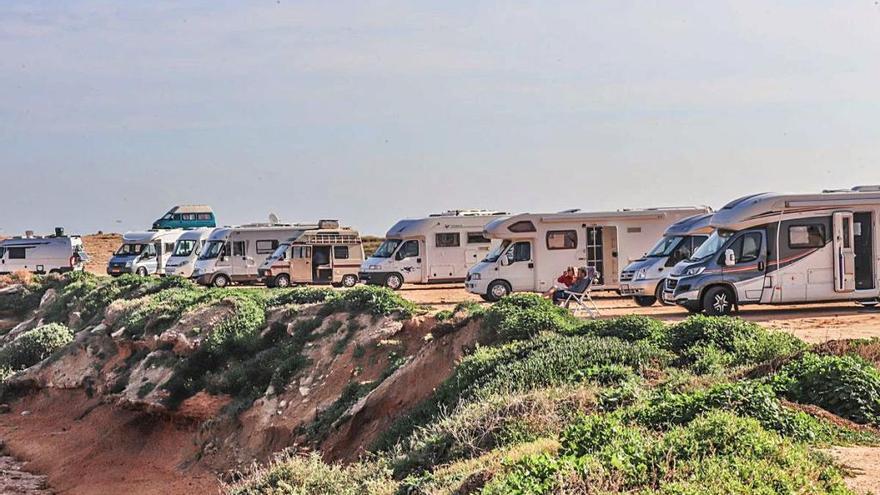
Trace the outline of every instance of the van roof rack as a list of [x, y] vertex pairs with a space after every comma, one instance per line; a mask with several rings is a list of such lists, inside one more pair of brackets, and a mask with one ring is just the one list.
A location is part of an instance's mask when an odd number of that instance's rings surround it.
[[855, 186], [850, 189], [854, 192], [876, 192], [880, 191], [880, 185], [859, 185]]
[[429, 217], [456, 216], [494, 216], [507, 215], [510, 213], [496, 210], [476, 209], [453, 209], [442, 213], [430, 214]]

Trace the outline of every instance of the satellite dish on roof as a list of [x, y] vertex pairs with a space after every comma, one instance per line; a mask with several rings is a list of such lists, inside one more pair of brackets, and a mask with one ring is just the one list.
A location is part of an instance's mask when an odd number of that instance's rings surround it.
[[270, 213], [269, 216], [269, 222], [271, 225], [275, 225], [279, 223], [279, 219], [277, 215], [273, 213]]

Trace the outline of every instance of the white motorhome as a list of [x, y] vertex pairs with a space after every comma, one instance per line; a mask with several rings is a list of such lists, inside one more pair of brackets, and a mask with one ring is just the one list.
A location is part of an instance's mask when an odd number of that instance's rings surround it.
[[546, 214], [522, 214], [495, 220], [485, 227], [485, 237], [502, 242], [490, 254], [467, 273], [466, 289], [489, 301], [495, 301], [513, 292], [545, 292], [556, 285], [556, 280], [567, 266], [593, 266], [599, 275], [599, 280], [593, 287], [598, 290], [617, 290], [619, 286], [620, 268], [641, 257], [671, 224], [684, 218], [709, 211], [708, 207], [682, 207], [623, 210], [604, 212], [583, 212], [575, 210]]
[[274, 253], [263, 262], [258, 271], [261, 280], [269, 287], [285, 288], [293, 284], [328, 284], [352, 287], [358, 282], [358, 271], [364, 258], [362, 241], [358, 232], [348, 227], [340, 227], [337, 220], [319, 220], [317, 229], [305, 230], [299, 235], [288, 239], [278, 247]]
[[387, 232], [385, 241], [361, 266], [359, 278], [367, 284], [383, 285], [397, 291], [405, 283], [457, 282], [465, 280], [468, 268], [481, 259], [490, 251], [492, 242], [482, 234], [486, 224], [508, 214], [503, 212], [480, 210], [454, 210], [417, 219], [405, 219], [398, 222]]
[[3, 240], [0, 244], [0, 274], [6, 274], [18, 271], [27, 271], [38, 274], [53, 273], [64, 273], [74, 271], [82, 271], [85, 263], [89, 258], [84, 249], [80, 236], [66, 236], [62, 228], [56, 228], [54, 236], [34, 236], [30, 231], [23, 237], [16, 237]]
[[174, 246], [173, 252], [165, 265], [165, 275], [171, 276], [174, 275], [189, 278], [192, 274], [195, 262], [200, 255], [205, 244], [214, 228], [199, 228], [185, 231], [177, 240]]
[[629, 264], [621, 271], [619, 291], [621, 295], [633, 297], [635, 302], [641, 306], [650, 306], [659, 301], [662, 303], [666, 277], [677, 263], [691, 257], [693, 253], [708, 237], [712, 231], [710, 224], [712, 213], [702, 213], [679, 221], [670, 226], [653, 248], [640, 259]]
[[667, 280], [664, 298], [694, 312], [703, 311], [712, 315], [727, 314], [746, 304], [788, 304], [812, 302], [854, 301], [867, 306], [878, 305], [878, 274], [880, 270], [880, 250], [878, 246], [878, 217], [880, 213], [880, 186], [859, 186], [849, 190], [839, 190], [810, 194], [790, 194], [764, 193], [747, 196], [733, 201], [714, 214], [711, 222], [714, 232], [689, 260], [678, 263]]
[[175, 243], [184, 231], [178, 229], [174, 230], [153, 230], [137, 232], [128, 232], [123, 235], [123, 243], [108, 263], [107, 273], [112, 276], [119, 276], [126, 273], [132, 273], [144, 276], [156, 274], [161, 275], [165, 273], [165, 265], [173, 252]]
[[283, 241], [299, 234], [305, 230], [317, 228], [317, 225], [272, 224], [251, 224], [233, 227], [216, 228], [210, 235], [200, 257], [196, 260], [191, 277], [201, 284], [224, 287], [232, 283], [250, 283], [259, 281], [258, 268], [273, 253]]

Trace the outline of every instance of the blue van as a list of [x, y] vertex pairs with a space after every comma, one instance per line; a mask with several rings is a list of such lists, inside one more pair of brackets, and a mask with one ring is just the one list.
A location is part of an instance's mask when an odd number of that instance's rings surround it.
[[214, 213], [211, 207], [207, 205], [179, 205], [170, 210], [162, 217], [154, 222], [152, 228], [155, 229], [181, 229], [212, 228], [216, 227], [216, 221]]

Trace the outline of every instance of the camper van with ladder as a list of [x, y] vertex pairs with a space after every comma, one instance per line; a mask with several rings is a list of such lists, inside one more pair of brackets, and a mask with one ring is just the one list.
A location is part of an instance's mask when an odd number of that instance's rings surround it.
[[619, 293], [625, 296], [632, 296], [639, 306], [647, 307], [659, 302], [663, 303], [663, 292], [665, 288], [665, 278], [676, 264], [690, 257], [693, 253], [708, 237], [712, 231], [710, 224], [712, 213], [704, 213], [686, 218], [671, 225], [653, 247], [642, 258], [627, 265], [621, 272]]
[[22, 237], [14, 237], [0, 242], [0, 274], [6, 274], [18, 271], [26, 271], [38, 274], [53, 273], [64, 273], [74, 271], [83, 271], [85, 262], [90, 260], [84, 249], [80, 236], [65, 236], [63, 228], [55, 228], [55, 235], [43, 236], [34, 236], [30, 230]]
[[361, 280], [370, 285], [383, 285], [394, 290], [400, 289], [404, 283], [421, 284], [439, 282], [461, 282], [466, 278], [468, 268], [479, 261], [491, 250], [492, 241], [483, 235], [484, 227], [490, 222], [509, 215], [505, 212], [482, 210], [452, 210], [439, 214], [435, 214], [422, 218], [401, 220], [389, 229], [384, 241], [371, 257], [363, 262], [359, 275]]
[[200, 284], [218, 287], [225, 287], [232, 283], [253, 283], [259, 281], [258, 269], [267, 258], [274, 253], [280, 244], [287, 239], [300, 235], [303, 231], [317, 228], [317, 225], [305, 225], [281, 224], [272, 222], [220, 228], [214, 229], [208, 239], [200, 257], [196, 260], [191, 277]]
[[711, 222], [714, 232], [689, 259], [678, 264], [667, 279], [664, 298], [691, 311], [719, 315], [729, 314], [745, 304], [793, 304], [815, 302], [853, 301], [866, 306], [877, 305], [879, 296], [880, 251], [878, 247], [878, 217], [880, 213], [880, 186], [859, 186], [849, 190], [836, 190], [812, 194], [760, 193], [733, 200], [713, 215]]
[[485, 227], [485, 237], [499, 243], [485, 258], [467, 272], [466, 289], [488, 301], [496, 301], [513, 292], [544, 292], [554, 287], [561, 272], [568, 266], [587, 266], [595, 268], [599, 279], [593, 287], [598, 290], [618, 290], [620, 286], [620, 268], [643, 256], [670, 225], [687, 217], [709, 212], [708, 207], [682, 207], [622, 210], [607, 212], [583, 212], [575, 210], [546, 214], [522, 214], [495, 220]]
[[306, 230], [280, 244], [273, 254], [263, 262], [258, 271], [259, 278], [270, 287], [286, 288], [293, 284], [329, 284], [351, 287], [357, 284], [359, 267], [364, 259], [362, 242], [359, 233], [349, 227], [339, 227], [339, 222], [335, 220], [320, 220], [316, 229]]
[[156, 274], [162, 276], [165, 272], [165, 266], [173, 251], [175, 243], [184, 231], [177, 229], [173, 230], [152, 230], [140, 232], [128, 232], [123, 235], [123, 243], [110, 260], [107, 269], [107, 274], [115, 277], [127, 273], [131, 273], [144, 276]]

